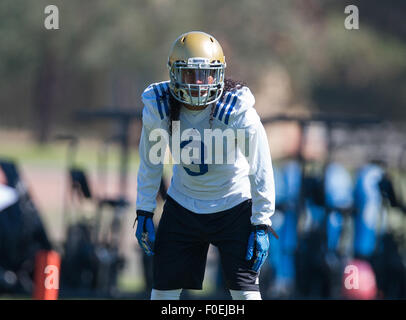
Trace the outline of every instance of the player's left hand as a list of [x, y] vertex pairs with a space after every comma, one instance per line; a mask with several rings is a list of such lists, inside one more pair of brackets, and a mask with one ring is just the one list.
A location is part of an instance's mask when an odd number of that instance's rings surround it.
[[137, 210], [137, 216], [136, 221], [138, 221], [136, 232], [135, 234], [139, 244], [147, 256], [151, 256], [154, 254], [153, 249], [153, 245], [155, 241], [155, 231], [153, 221], [152, 222], [153, 213], [148, 212], [140, 210]]
[[268, 256], [269, 244], [268, 227], [263, 225], [255, 226], [249, 237], [247, 251], [246, 256], [246, 260], [250, 260], [254, 258], [252, 269], [253, 271], [258, 272], [266, 260], [267, 256]]

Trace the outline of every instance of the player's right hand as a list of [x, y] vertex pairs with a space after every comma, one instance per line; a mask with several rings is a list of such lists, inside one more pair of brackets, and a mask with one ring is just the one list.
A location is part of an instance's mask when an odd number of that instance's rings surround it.
[[137, 216], [136, 221], [138, 221], [135, 235], [141, 247], [146, 255], [151, 256], [155, 253], [153, 251], [153, 247], [155, 240], [155, 231], [153, 221], [152, 222], [153, 213], [141, 210], [137, 210]]

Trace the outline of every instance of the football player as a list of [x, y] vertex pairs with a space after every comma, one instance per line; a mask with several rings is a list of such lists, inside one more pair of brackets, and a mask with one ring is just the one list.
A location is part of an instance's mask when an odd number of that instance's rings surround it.
[[[203, 32], [192, 31], [177, 37], [170, 50], [168, 64], [170, 80], [152, 84], [146, 88], [142, 95], [143, 107], [143, 125], [139, 148], [140, 164], [137, 180], [137, 223], [136, 236], [140, 245], [147, 255], [153, 255], [153, 287], [150, 299], [179, 299], [182, 289], [202, 289], [206, 261], [209, 245], [215, 245], [219, 250], [225, 281], [233, 299], [261, 299], [258, 280], [260, 269], [267, 257], [269, 245], [268, 231], [272, 231], [270, 218], [274, 212], [275, 200], [273, 169], [266, 132], [254, 107], [255, 100], [249, 88], [240, 82], [225, 79], [226, 62], [221, 46], [214, 37]], [[168, 131], [168, 142], [173, 156], [174, 148], [179, 147], [182, 152], [191, 148], [199, 149], [192, 161], [180, 161], [173, 166], [173, 174], [156, 235], [152, 219], [156, 204], [156, 198], [162, 175], [163, 163], [156, 164], [150, 158], [153, 145], [157, 143], [151, 134], [156, 128]], [[206, 129], [236, 132], [240, 129], [244, 134], [245, 149], [240, 148], [233, 163], [220, 163], [209, 160], [210, 148], [204, 140], [182, 139], [174, 146], [175, 137], [189, 129], [189, 135], [203, 136]], [[246, 153], [247, 145], [250, 149], [249, 162]]]

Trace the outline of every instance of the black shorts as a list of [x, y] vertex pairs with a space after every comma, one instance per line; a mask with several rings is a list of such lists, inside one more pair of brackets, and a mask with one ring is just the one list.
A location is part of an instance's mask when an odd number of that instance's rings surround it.
[[184, 208], [172, 198], [168, 196], [164, 206], [162, 216], [157, 230], [153, 261], [153, 288], [160, 290], [189, 289], [202, 289], [203, 282], [209, 244], [216, 246], [219, 251], [224, 278], [228, 288], [234, 290], [259, 291], [258, 279], [259, 273], [251, 270], [253, 262], [245, 260], [246, 253], [251, 226], [250, 218], [252, 211], [252, 200], [247, 200], [228, 210], [210, 214], [197, 214]]

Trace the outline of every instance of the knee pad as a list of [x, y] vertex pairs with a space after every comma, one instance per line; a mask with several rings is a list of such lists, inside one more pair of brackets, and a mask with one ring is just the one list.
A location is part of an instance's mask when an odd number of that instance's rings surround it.
[[151, 300], [179, 300], [182, 289], [168, 290], [160, 290], [152, 289], [151, 294]]
[[232, 289], [229, 290], [233, 300], [263, 300], [259, 291], [249, 291], [231, 290]]

